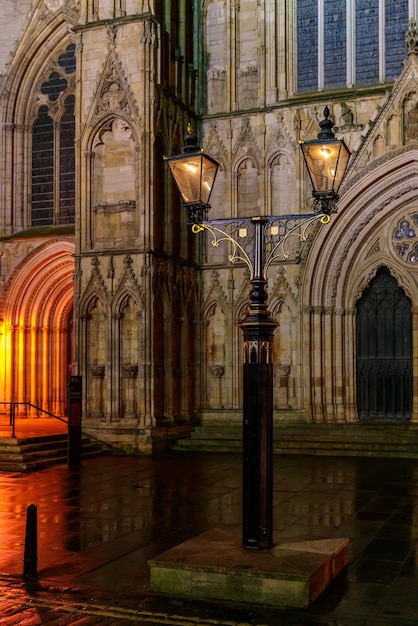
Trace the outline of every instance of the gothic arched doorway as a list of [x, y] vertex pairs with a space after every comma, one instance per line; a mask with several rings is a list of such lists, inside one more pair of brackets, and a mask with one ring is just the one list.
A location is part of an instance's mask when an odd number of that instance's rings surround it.
[[72, 324], [74, 289], [73, 285], [74, 263], [74, 245], [72, 241], [58, 239], [40, 245], [25, 257], [17, 267], [6, 288], [0, 315], [3, 321], [3, 331], [0, 335], [0, 392], [3, 402], [19, 403], [17, 407], [18, 412], [30, 412], [27, 403], [58, 416], [65, 415], [68, 365], [73, 353], [72, 342]]
[[410, 420], [412, 409], [412, 324], [411, 301], [386, 267], [381, 267], [357, 303], [357, 386], [358, 412], [360, 420], [374, 419], [383, 420]]

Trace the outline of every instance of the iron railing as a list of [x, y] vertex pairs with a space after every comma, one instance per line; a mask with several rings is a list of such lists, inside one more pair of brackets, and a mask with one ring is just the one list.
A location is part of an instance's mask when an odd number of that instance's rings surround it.
[[9, 424], [11, 428], [11, 436], [15, 437], [16, 410], [16, 406], [23, 405], [34, 409], [37, 411], [54, 418], [68, 425], [68, 420], [65, 418], [56, 415], [29, 402], [0, 402], [0, 405], [10, 405], [9, 414]]

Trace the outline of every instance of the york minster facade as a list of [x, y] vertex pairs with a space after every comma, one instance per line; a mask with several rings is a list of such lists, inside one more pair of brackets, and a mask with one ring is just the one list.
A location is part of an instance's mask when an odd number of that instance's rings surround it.
[[196, 129], [201, 146], [221, 164], [211, 198], [211, 219], [304, 213], [314, 211], [310, 185], [298, 142], [316, 138], [325, 106], [329, 106], [336, 136], [343, 136], [352, 154], [335, 214], [329, 224], [311, 227], [307, 241], [292, 240], [290, 257], [270, 266], [268, 277], [269, 308], [278, 325], [274, 338], [274, 418], [277, 423], [418, 422], [418, 29], [418, 2], [409, 0], [96, 0], [3, 0], [1, 15], [0, 84], [0, 390], [4, 413], [13, 402], [22, 418], [44, 411], [65, 417], [68, 376], [83, 377], [83, 430], [130, 452], [148, 453], [166, 448], [201, 423], [220, 429], [240, 422], [242, 406], [242, 335], [237, 325], [245, 316], [249, 291], [248, 271], [243, 263], [230, 263], [228, 245], [213, 247], [203, 233], [192, 233], [163, 157], [181, 153], [188, 123]]

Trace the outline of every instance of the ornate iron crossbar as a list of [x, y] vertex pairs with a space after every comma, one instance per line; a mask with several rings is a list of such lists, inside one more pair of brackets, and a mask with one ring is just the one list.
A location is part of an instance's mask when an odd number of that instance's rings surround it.
[[193, 224], [192, 229], [195, 234], [206, 230], [212, 237], [211, 245], [216, 248], [223, 242], [229, 242], [232, 247], [232, 252], [229, 256], [229, 262], [234, 263], [241, 260], [249, 267], [250, 279], [259, 278], [266, 279], [266, 274], [271, 262], [289, 260], [291, 252], [285, 247], [290, 238], [297, 238], [300, 243], [307, 240], [309, 227], [316, 221], [326, 225], [330, 220], [330, 215], [322, 213], [314, 213], [310, 214], [293, 214], [276, 216], [211, 220]]

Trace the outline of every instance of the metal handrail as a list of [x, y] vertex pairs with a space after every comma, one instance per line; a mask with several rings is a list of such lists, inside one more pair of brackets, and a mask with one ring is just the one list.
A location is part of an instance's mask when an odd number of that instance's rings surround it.
[[10, 413], [9, 424], [13, 430], [11, 435], [14, 439], [15, 435], [15, 409], [16, 405], [25, 405], [33, 408], [47, 415], [65, 423], [68, 424], [68, 419], [63, 418], [56, 415], [29, 402], [0, 402], [0, 405], [10, 405]]

